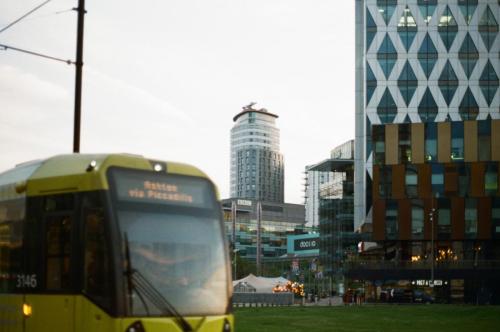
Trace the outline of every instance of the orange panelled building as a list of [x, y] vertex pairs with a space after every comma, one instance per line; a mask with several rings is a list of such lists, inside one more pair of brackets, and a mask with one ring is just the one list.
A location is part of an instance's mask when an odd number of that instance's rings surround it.
[[372, 238], [378, 245], [377, 263], [352, 268], [350, 277], [384, 281], [392, 279], [395, 283], [412, 285], [430, 283], [435, 280], [439, 285], [434, 288], [436, 296], [444, 302], [472, 302], [483, 296], [488, 302], [500, 300], [500, 180], [500, 120], [488, 120], [432, 123], [413, 123], [372, 125], [373, 149], [373, 160], [371, 196], [372, 204]]

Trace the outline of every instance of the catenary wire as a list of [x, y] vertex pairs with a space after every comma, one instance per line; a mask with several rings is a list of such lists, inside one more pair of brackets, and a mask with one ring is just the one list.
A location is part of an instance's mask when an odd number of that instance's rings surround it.
[[69, 65], [74, 64], [76, 64], [76, 62], [55, 57], [27, 50], [18, 48], [3, 44], [0, 44], [0, 48], [3, 48], [3, 50], [12, 50], [37, 56], [49, 59], [66, 63]]
[[46, 0], [46, 1], [37, 6], [22, 16], [6, 26], [0, 30], [0, 34], [1, 33], [11, 27], [25, 18], [51, 1], [53, 0]]

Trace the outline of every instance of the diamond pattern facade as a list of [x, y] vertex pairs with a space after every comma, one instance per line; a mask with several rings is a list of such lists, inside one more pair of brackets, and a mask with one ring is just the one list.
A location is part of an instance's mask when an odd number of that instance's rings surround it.
[[438, 27], [438, 31], [440, 36], [448, 51], [449, 51], [452, 44], [457, 34], [458, 30], [458, 26], [452, 12], [448, 6], [447, 6], [441, 17], [439, 21]]
[[488, 50], [490, 50], [498, 34], [499, 27], [494, 15], [489, 6], [488, 6], [482, 17], [479, 23], [478, 28], [479, 32], [484, 43]]
[[445, 100], [447, 105], [451, 105], [450, 104], [457, 89], [459, 81], [451, 65], [450, 61], [447, 62], [439, 78], [438, 83], [442, 94]]
[[479, 81], [480, 86], [484, 96], [486, 98], [488, 105], [491, 105], [499, 86], [499, 79], [490, 61], [489, 60], [484, 69]]
[[417, 26], [414, 18], [408, 6], [404, 9], [403, 15], [402, 15], [398, 24], [398, 33], [405, 47], [406, 51], [408, 51], [416, 35], [417, 31]]
[[[372, 124], [389, 123], [403, 123], [407, 118], [412, 122], [437, 121], [475, 119], [500, 118], [500, 93], [499, 89], [500, 65], [499, 57], [500, 49], [499, 23], [500, 20], [499, 0], [451, 0], [447, 1], [427, 0], [400, 0], [396, 1], [364, 0], [366, 40], [364, 44], [365, 68], [365, 115]], [[370, 158], [370, 151], [366, 151], [366, 160]]]

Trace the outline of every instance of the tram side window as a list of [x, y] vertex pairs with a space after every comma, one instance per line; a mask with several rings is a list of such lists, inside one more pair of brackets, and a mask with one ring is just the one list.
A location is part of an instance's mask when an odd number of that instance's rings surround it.
[[46, 220], [46, 290], [59, 290], [70, 289], [71, 285], [70, 254], [71, 256], [71, 233], [72, 221], [70, 216], [65, 215], [63, 216], [48, 216]]
[[73, 227], [76, 202], [74, 194], [63, 194], [61, 195], [48, 196], [44, 198], [43, 205], [44, 225], [45, 257], [45, 289], [48, 291], [66, 291], [71, 289], [72, 285], [71, 262], [72, 248], [72, 229]]
[[84, 260], [84, 290], [87, 295], [103, 307], [109, 307], [110, 303], [110, 298], [109, 294], [110, 286], [109, 275], [110, 277], [109, 260], [109, 256], [106, 245], [105, 228], [105, 221], [102, 209], [90, 208], [84, 210], [84, 239], [85, 243]]
[[22, 266], [23, 224], [25, 216], [25, 199], [6, 201], [0, 202], [0, 293], [10, 293], [22, 287], [19, 283], [19, 276], [22, 270]]

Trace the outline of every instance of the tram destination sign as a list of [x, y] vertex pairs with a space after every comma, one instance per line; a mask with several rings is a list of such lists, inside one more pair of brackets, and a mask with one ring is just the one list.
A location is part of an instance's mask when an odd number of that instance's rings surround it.
[[319, 237], [315, 237], [313, 238], [309, 238], [295, 239], [294, 242], [294, 251], [316, 250], [320, 249], [319, 248]]
[[122, 201], [133, 202], [162, 204], [187, 206], [207, 208], [212, 206], [209, 183], [204, 179], [162, 174], [140, 172], [117, 169], [112, 172], [118, 200]]

